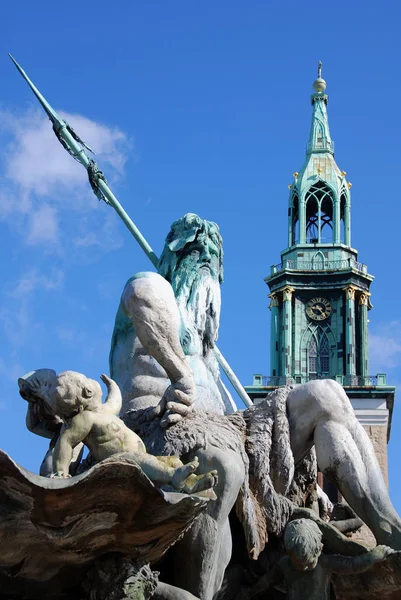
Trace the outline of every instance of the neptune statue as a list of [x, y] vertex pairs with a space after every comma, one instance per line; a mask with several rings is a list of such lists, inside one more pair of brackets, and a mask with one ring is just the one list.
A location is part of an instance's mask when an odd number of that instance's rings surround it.
[[314, 446], [319, 470], [333, 481], [352, 508], [372, 530], [378, 542], [401, 550], [401, 521], [391, 503], [371, 443], [355, 416], [351, 405], [341, 386], [332, 380], [313, 381], [303, 385], [281, 388], [264, 402], [241, 413], [232, 414], [232, 402], [219, 377], [219, 370], [213, 350], [218, 334], [221, 301], [220, 284], [223, 279], [223, 261], [222, 240], [217, 225], [190, 213], [173, 223], [159, 262], [158, 273], [146, 272], [135, 274], [125, 285], [115, 323], [110, 354], [111, 377], [119, 384], [123, 398], [122, 416], [127, 424], [141, 435], [148, 449], [155, 454], [177, 454], [184, 460], [199, 457], [201, 472], [212, 469], [218, 471], [217, 498], [173, 550], [175, 555], [174, 584], [204, 600], [211, 600], [221, 587], [232, 548], [229, 515], [234, 506], [243, 525], [250, 556], [256, 559], [264, 546], [269, 532], [281, 534], [293, 510], [294, 479], [298, 468]]

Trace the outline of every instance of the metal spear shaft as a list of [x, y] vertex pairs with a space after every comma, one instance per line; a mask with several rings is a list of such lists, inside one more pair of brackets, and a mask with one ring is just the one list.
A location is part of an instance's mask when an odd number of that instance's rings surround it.
[[[9, 54], [17, 69], [28, 84], [39, 101], [53, 125], [53, 129], [62, 146], [79, 162], [87, 169], [91, 186], [97, 197], [113, 207], [154, 266], [158, 268], [158, 258], [153, 250], [112, 192], [103, 174], [98, 168], [94, 160], [87, 155], [85, 148], [93, 153], [90, 147], [81, 139], [67, 122], [58, 115], [42, 95], [15, 59]], [[244, 404], [249, 407], [253, 405], [248, 395], [224, 357], [216, 346], [215, 353], [217, 360]]]

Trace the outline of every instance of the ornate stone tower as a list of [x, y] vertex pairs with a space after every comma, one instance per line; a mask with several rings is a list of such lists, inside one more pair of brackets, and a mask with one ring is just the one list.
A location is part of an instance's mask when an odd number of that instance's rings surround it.
[[357, 261], [357, 251], [351, 247], [351, 211], [350, 184], [346, 179], [346, 173], [340, 170], [334, 159], [334, 143], [331, 139], [326, 108], [329, 99], [325, 93], [326, 83], [321, 77], [321, 64], [314, 86], [315, 92], [311, 97], [313, 109], [312, 121], [305, 161], [299, 173], [294, 173], [294, 180], [290, 187], [288, 217], [288, 246], [281, 255], [281, 263], [273, 268], [266, 281], [271, 291], [271, 377], [290, 378], [300, 382], [310, 378], [344, 376], [345, 382], [356, 376], [368, 377], [367, 313], [369, 306], [369, 288], [373, 277], [367, 273], [367, 267]]
[[[311, 126], [305, 161], [299, 172], [295, 172], [289, 188], [288, 223], [288, 246], [281, 254], [281, 263], [271, 267], [271, 273], [265, 280], [270, 290], [271, 329], [270, 340], [270, 376], [255, 375], [253, 385], [246, 388], [252, 398], [263, 397], [267, 390], [288, 383], [302, 383], [314, 378], [333, 378], [342, 384], [351, 400], [359, 420], [368, 428], [379, 455], [386, 452], [386, 440], [389, 433], [395, 389], [386, 385], [386, 375], [369, 376], [368, 363], [368, 310], [372, 307], [370, 301], [370, 285], [373, 279], [366, 266], [358, 261], [358, 254], [351, 244], [351, 184], [347, 181], [345, 172], [340, 170], [334, 159], [334, 143], [330, 134], [327, 113], [328, 97], [325, 92], [326, 83], [321, 76], [320, 62], [311, 100], [313, 109]], [[386, 456], [381, 460], [384, 471], [387, 464]]]

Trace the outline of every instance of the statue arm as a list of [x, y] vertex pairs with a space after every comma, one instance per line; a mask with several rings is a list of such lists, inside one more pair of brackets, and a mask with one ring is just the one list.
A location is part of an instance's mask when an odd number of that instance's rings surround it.
[[93, 423], [93, 419], [91, 413], [87, 412], [82, 412], [75, 416], [62, 432], [58, 440], [54, 451], [53, 460], [53, 471], [56, 477], [69, 477], [69, 468], [73, 455], [74, 448], [81, 442], [83, 442], [91, 430]]
[[37, 416], [35, 408], [33, 402], [28, 402], [28, 407], [26, 417], [26, 426], [29, 431], [35, 434], [48, 439], [53, 439], [54, 433], [49, 430], [44, 422]]
[[100, 377], [105, 384], [108, 391], [108, 395], [104, 405], [103, 404], [104, 410], [114, 415], [118, 415], [121, 409], [122, 405], [122, 399], [121, 392], [117, 383], [105, 374], [102, 374]]
[[350, 557], [335, 555], [325, 555], [324, 559], [328, 566], [334, 573], [341, 574], [355, 574], [365, 572], [376, 563], [384, 561], [389, 555], [394, 553], [394, 550], [387, 546], [380, 545], [371, 550], [359, 556]]
[[154, 416], [163, 416], [161, 424], [165, 427], [177, 422], [191, 411], [195, 396], [195, 386], [193, 374], [182, 348], [179, 335], [180, 329], [180, 315], [171, 285], [162, 277], [155, 273], [144, 273], [130, 280], [125, 287], [121, 301], [122, 310], [132, 323], [136, 333], [145, 351], [157, 361], [164, 369], [171, 382], [159, 404], [155, 409]]
[[147, 273], [140, 277], [130, 280], [125, 287], [122, 297], [122, 308], [126, 315], [132, 320], [137, 336], [145, 349], [165, 370], [172, 384], [184, 378], [194, 379], [182, 349], [179, 337], [180, 325], [180, 317], [173, 291], [170, 284], [160, 275], [153, 273]]
[[323, 536], [323, 542], [330, 552], [347, 556], [356, 556], [366, 553], [367, 547], [348, 538], [335, 527], [319, 518], [313, 510], [300, 507], [296, 507], [293, 512], [292, 519], [305, 518], [313, 520], [319, 527]]
[[274, 568], [257, 581], [257, 583], [251, 588], [249, 598], [257, 598], [261, 594], [267, 591], [279, 583], [284, 579], [284, 573], [283, 568], [286, 561], [288, 561], [288, 557], [283, 557], [274, 567]]

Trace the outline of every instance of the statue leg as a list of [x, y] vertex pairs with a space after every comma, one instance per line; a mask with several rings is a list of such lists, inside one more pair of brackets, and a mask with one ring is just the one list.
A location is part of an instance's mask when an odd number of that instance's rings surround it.
[[218, 473], [218, 483], [214, 489], [218, 500], [210, 501], [207, 511], [199, 516], [189, 531], [175, 549], [174, 583], [203, 600], [211, 600], [222, 585], [225, 570], [231, 557], [232, 543], [230, 527], [228, 518], [231, 510], [236, 501], [245, 476], [242, 460], [236, 453], [230, 450], [222, 450], [212, 447], [202, 450], [196, 450], [200, 463], [200, 471], [216, 469]]
[[302, 459], [311, 446], [315, 445], [319, 469], [334, 482], [343, 496], [356, 513], [371, 529], [378, 543], [389, 545], [396, 549], [401, 549], [401, 521], [390, 500], [384, 480], [371, 443], [365, 431], [356, 418], [350, 402], [341, 386], [332, 380], [321, 380], [298, 386], [291, 391], [288, 397], [288, 407], [291, 435], [291, 443], [296, 463]]

